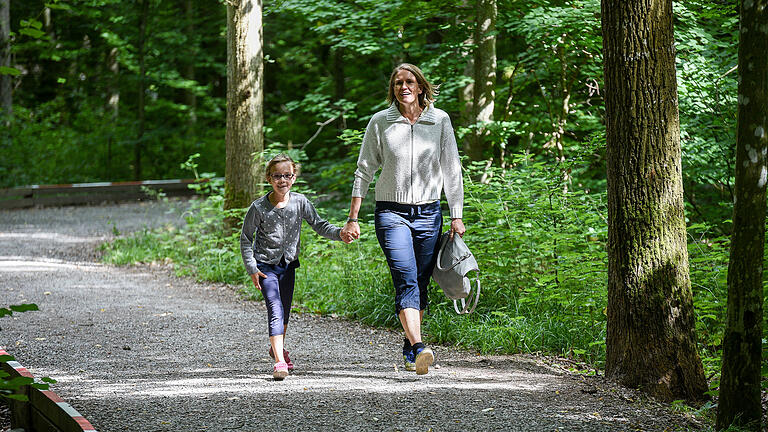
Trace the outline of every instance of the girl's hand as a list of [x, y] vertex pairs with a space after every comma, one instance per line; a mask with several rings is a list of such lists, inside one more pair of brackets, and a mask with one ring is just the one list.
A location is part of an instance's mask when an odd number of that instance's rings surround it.
[[454, 233], [458, 233], [460, 237], [464, 237], [463, 236], [466, 231], [466, 229], [461, 218], [451, 219], [450, 239], [452, 240], [453, 238]]
[[342, 240], [346, 237], [350, 239], [350, 243], [353, 240], [358, 239], [360, 235], [360, 228], [357, 222], [348, 221], [344, 226], [341, 231]]
[[260, 291], [261, 291], [261, 287], [260, 285], [259, 278], [266, 278], [267, 276], [259, 270], [258, 273], [252, 274], [250, 275], [253, 282], [256, 288]]
[[348, 244], [352, 243], [354, 239], [352, 238], [351, 234], [342, 230], [340, 233], [340, 237], [343, 242], [347, 244]]

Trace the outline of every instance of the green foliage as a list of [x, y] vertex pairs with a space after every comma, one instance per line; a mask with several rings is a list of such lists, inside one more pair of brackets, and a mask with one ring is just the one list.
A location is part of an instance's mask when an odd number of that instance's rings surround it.
[[35, 311], [39, 310], [37, 304], [22, 304], [18, 305], [11, 305], [7, 308], [0, 308], [0, 318], [7, 316], [11, 316], [15, 312], [20, 312]]
[[[22, 401], [28, 401], [28, 396], [21, 394], [16, 394], [23, 386], [30, 386], [42, 390], [48, 390], [48, 383], [55, 383], [56, 381], [47, 377], [42, 378], [43, 383], [36, 383], [33, 378], [25, 377], [17, 377], [11, 378], [11, 374], [0, 369], [0, 398], [4, 399]], [[17, 305], [11, 305], [7, 308], [0, 308], [0, 318], [11, 315], [15, 312], [19, 313], [40, 310], [36, 304], [21, 304]], [[0, 355], [0, 363], [6, 363], [15, 360], [13, 356], [7, 355]]]

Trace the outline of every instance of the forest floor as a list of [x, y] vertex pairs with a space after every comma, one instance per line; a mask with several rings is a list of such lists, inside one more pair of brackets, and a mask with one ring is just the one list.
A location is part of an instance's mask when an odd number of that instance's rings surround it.
[[[423, 376], [403, 370], [400, 352], [403, 337], [395, 331], [368, 327], [345, 320], [297, 312], [293, 314], [286, 343], [297, 370], [282, 382], [273, 381], [268, 351], [264, 302], [243, 299], [237, 287], [176, 277], [167, 266], [145, 265], [121, 268], [99, 264], [98, 245], [116, 235], [170, 222], [182, 223], [177, 202], [171, 212], [163, 202], [134, 204], [0, 211], [0, 298], [13, 304], [32, 302], [41, 310], [17, 314], [1, 320], [0, 345], [37, 377], [49, 376], [58, 381], [50, 387], [101, 431], [282, 431], [286, 430], [487, 431], [637, 431], [708, 430], [707, 426], [687, 412], [649, 399], [603, 378], [575, 372], [566, 359], [525, 355], [491, 356], [435, 345], [436, 366]], [[4, 425], [0, 408], [0, 431]]]

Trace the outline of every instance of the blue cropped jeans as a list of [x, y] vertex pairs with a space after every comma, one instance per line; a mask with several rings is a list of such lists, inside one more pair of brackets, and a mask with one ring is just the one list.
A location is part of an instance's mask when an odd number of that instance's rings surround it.
[[261, 291], [266, 303], [269, 332], [269, 336], [284, 335], [284, 325], [288, 324], [294, 291], [295, 279], [295, 269], [299, 267], [299, 261], [296, 260], [286, 264], [284, 259], [278, 264], [270, 264], [257, 262], [259, 270], [267, 276], [266, 278], [260, 278]]
[[395, 289], [395, 310], [398, 314], [402, 309], [411, 308], [424, 311], [428, 303], [428, 286], [436, 260], [442, 228], [442, 216], [439, 201], [422, 205], [408, 205], [377, 201], [375, 213], [375, 229], [378, 240], [387, 260]]

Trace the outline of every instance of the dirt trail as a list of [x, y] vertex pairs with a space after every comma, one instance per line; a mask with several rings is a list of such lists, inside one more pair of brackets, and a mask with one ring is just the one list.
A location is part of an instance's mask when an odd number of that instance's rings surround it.
[[0, 321], [0, 344], [37, 376], [49, 376], [59, 381], [51, 387], [101, 431], [428, 431], [549, 431], [696, 430], [702, 427], [687, 417], [598, 378], [574, 375], [531, 356], [480, 356], [464, 351], [435, 346], [438, 367], [423, 377], [403, 370], [398, 353], [402, 338], [395, 332], [370, 328], [342, 320], [297, 313], [293, 314], [287, 344], [298, 370], [281, 383], [273, 381], [267, 352], [265, 311], [262, 303], [241, 300], [232, 287], [176, 278], [164, 270], [147, 267], [117, 268], [96, 263], [96, 245], [114, 235], [114, 229], [125, 233], [166, 222], [181, 223], [178, 210], [169, 212], [165, 203], [0, 211], [0, 303], [37, 302], [41, 311], [18, 314]]

